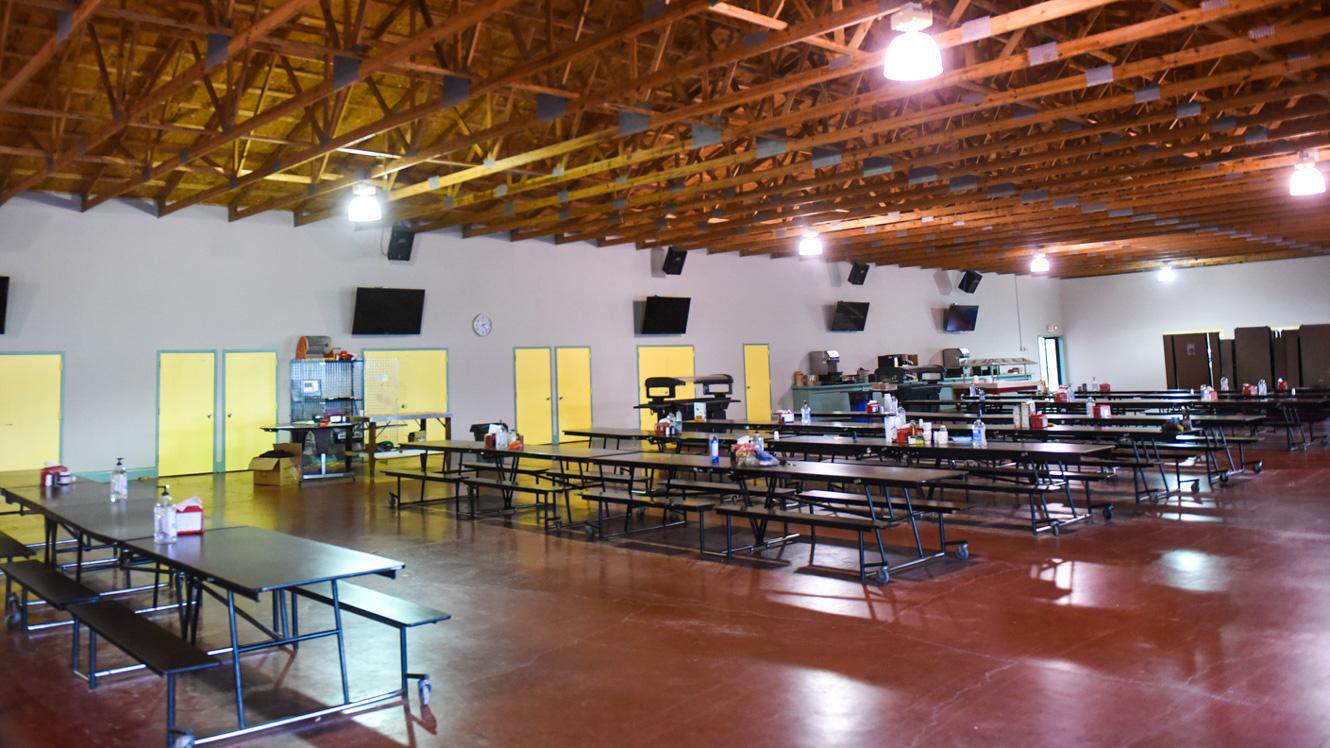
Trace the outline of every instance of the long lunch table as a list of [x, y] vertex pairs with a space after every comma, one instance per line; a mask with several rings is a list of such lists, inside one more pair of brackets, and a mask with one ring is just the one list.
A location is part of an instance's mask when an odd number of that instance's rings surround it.
[[[402, 562], [367, 553], [256, 527], [211, 528], [198, 535], [181, 535], [175, 544], [157, 545], [150, 536], [123, 542], [125, 552], [160, 564], [185, 576], [184, 638], [196, 644], [203, 593], [207, 594], [226, 604], [231, 645], [209, 654], [231, 653], [238, 730], [196, 739], [195, 744], [204, 744], [363, 707], [402, 696], [401, 689], [352, 701], [347, 674], [345, 644], [338, 582], [367, 575], [393, 576], [404, 566]], [[247, 724], [239, 656], [244, 653], [329, 637], [336, 638], [340, 670], [342, 703], [258, 725]], [[328, 630], [299, 633], [295, 588], [327, 582], [331, 588], [333, 626]], [[258, 601], [266, 593], [274, 596], [274, 620], [272, 629], [236, 605], [236, 594]], [[257, 642], [241, 644], [236, 619], [246, 620], [266, 637]], [[289, 619], [286, 600], [289, 593], [291, 602]]]
[[[353, 423], [363, 424], [365, 432], [364, 445], [365, 449], [364, 454], [367, 475], [372, 477], [375, 473], [376, 462], [381, 459], [396, 457], [415, 456], [416, 452], [411, 443], [399, 444], [395, 452], [377, 453], [378, 431], [405, 423], [418, 423], [421, 431], [425, 431], [430, 420], [437, 420], [444, 427], [444, 439], [452, 439], [451, 412], [438, 412], [436, 413], [408, 413], [381, 415], [369, 415], [355, 418]], [[424, 452], [420, 452], [423, 464]]]
[[[961, 540], [946, 540], [943, 514], [938, 511], [939, 549], [925, 552], [920, 539], [916, 520], [918, 515], [912, 494], [923, 494], [933, 483], [965, 477], [964, 471], [951, 469], [932, 469], [844, 463], [791, 461], [769, 466], [730, 466], [727, 471], [739, 485], [741, 500], [745, 507], [754, 507], [754, 491], [750, 482], [765, 479], [766, 487], [762, 500], [763, 508], [769, 511], [781, 507], [791, 499], [804, 505], [809, 511], [828, 506], [817, 498], [818, 492], [777, 493], [784, 482], [822, 482], [862, 488], [863, 497], [862, 516], [872, 519], [898, 520], [889, 491], [896, 488], [901, 491], [905, 510], [903, 518], [912, 530], [918, 557], [893, 566], [889, 564], [879, 530], [873, 529], [880, 560], [872, 563], [865, 559], [862, 530], [859, 542], [860, 577], [868, 569], [879, 568], [881, 581], [887, 581], [890, 571], [910, 567], [945, 555], [949, 546], [957, 546], [956, 555], [960, 558], [968, 557], [968, 542]], [[749, 549], [757, 549], [792, 541], [800, 536], [787, 534], [774, 540], [767, 537], [769, 523], [789, 519], [789, 514], [746, 514], [755, 539]], [[731, 516], [726, 515], [727, 553], [733, 553]], [[832, 502], [835, 512], [847, 511], [845, 507]], [[875, 504], [874, 489], [880, 492], [881, 501]]]
[[[1029, 484], [1036, 485], [1062, 482], [1070, 516], [1055, 517], [1044, 504], [1040, 507], [1046, 527], [1055, 531], [1062, 526], [1088, 519], [1095, 508], [1103, 508], [1106, 519], [1112, 516], [1112, 504], [1093, 504], [1088, 482], [1086, 486], [1085, 514], [1077, 513], [1065, 470], [1068, 465], [1078, 465], [1088, 458], [1097, 458], [1111, 451], [1113, 445], [1057, 443], [1017, 441], [989, 441], [981, 444], [952, 442], [942, 445], [911, 445], [888, 441], [882, 437], [794, 436], [766, 441], [768, 449], [782, 454], [856, 457], [872, 456], [891, 459], [944, 461], [950, 464], [965, 462], [990, 464], [1009, 463], [1028, 466]], [[1035, 512], [1033, 493], [1031, 499], [1031, 521], [1036, 533], [1041, 531]], [[1053, 467], [1061, 468], [1061, 481], [1054, 480]], [[985, 471], [957, 467], [964, 474]]]
[[586, 438], [592, 443], [596, 440], [601, 440], [602, 446], [608, 448], [611, 440], [615, 442], [614, 448], [619, 448], [624, 441], [634, 442], [649, 441], [655, 437], [654, 430], [631, 428], [597, 428], [593, 427], [584, 429], [576, 428], [563, 430], [564, 435]]

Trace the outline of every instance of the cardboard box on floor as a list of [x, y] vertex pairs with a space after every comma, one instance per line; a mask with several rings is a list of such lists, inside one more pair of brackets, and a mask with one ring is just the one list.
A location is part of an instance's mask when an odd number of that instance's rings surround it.
[[253, 473], [253, 484], [258, 485], [271, 485], [280, 486], [298, 484], [302, 478], [302, 466], [303, 445], [294, 443], [278, 443], [273, 445], [273, 449], [287, 453], [287, 457], [254, 457], [248, 466]]

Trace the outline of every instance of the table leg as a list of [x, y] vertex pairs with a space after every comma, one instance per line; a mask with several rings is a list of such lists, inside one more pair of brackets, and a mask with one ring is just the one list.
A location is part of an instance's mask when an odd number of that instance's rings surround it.
[[227, 600], [231, 639], [231, 651], [233, 662], [233, 673], [235, 694], [237, 701], [238, 726], [243, 730], [246, 726], [240, 670], [240, 656], [238, 638], [234, 592], [227, 590]]
[[336, 634], [337, 639], [341, 680], [344, 703], [350, 703], [346, 659], [343, 634], [342, 619], [337, 580], [331, 580], [331, 586]]
[[377, 446], [377, 424], [371, 420], [366, 425], [368, 437], [365, 446], [367, 455], [366, 459], [367, 471], [367, 476], [371, 478], [375, 475], [376, 454]]

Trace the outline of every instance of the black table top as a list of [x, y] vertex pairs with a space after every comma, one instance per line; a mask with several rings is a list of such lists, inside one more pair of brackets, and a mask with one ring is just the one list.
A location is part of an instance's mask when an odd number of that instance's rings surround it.
[[461, 451], [492, 456], [526, 457], [579, 461], [587, 461], [597, 457], [624, 453], [632, 450], [609, 448], [594, 448], [579, 444], [527, 445], [520, 449], [494, 448], [486, 447], [483, 442], [460, 440], [442, 440], [410, 443], [412, 447], [438, 451]]
[[862, 437], [855, 439], [844, 437], [825, 436], [821, 437], [793, 437], [767, 441], [767, 449], [782, 452], [820, 451], [848, 454], [871, 451], [901, 453], [956, 459], [1008, 459], [1030, 461], [1073, 461], [1112, 450], [1112, 445], [1090, 444], [1075, 444], [1052, 442], [990, 441], [981, 444], [953, 442], [943, 445], [905, 445], [889, 442], [884, 437]]
[[710, 455], [684, 454], [669, 452], [631, 452], [607, 455], [589, 460], [593, 464], [654, 469], [727, 469], [730, 465], [728, 456], [722, 456], [719, 462], [712, 462]]
[[967, 474], [962, 470], [915, 468], [852, 463], [790, 461], [784, 464], [768, 466], [735, 466], [729, 469], [733, 475], [746, 477], [775, 476], [802, 479], [834, 481], [851, 481], [863, 484], [893, 487], [916, 487], [934, 481], [962, 478]]
[[156, 560], [237, 593], [256, 599], [264, 592], [296, 586], [373, 574], [391, 575], [404, 566], [402, 562], [363, 552], [255, 527], [234, 527], [208, 530], [201, 534], [180, 536], [176, 544], [156, 545], [151, 537], [128, 541], [125, 547], [147, 558]]
[[653, 438], [655, 434], [654, 430], [649, 430], [637, 428], [593, 428], [584, 429], [566, 429], [562, 432], [567, 435], [592, 438], [637, 439], [643, 440]]
[[[84, 505], [110, 504], [110, 484], [83, 480], [79, 480], [68, 486], [58, 487], [29, 486], [0, 488], [9, 502], [21, 504], [24, 508], [46, 514], [57, 514], [69, 507]], [[157, 483], [130, 481], [128, 500], [155, 500], [160, 493]]]
[[[132, 499], [127, 501], [93, 503], [61, 508], [56, 516], [62, 524], [81, 531], [86, 535], [107, 543], [118, 543], [141, 538], [152, 538], [154, 531], [154, 499]], [[232, 526], [227, 523], [204, 517], [204, 530]]]
[[353, 429], [362, 424], [357, 422], [349, 422], [331, 423], [322, 425], [312, 422], [306, 423], [289, 423], [269, 425], [260, 427], [261, 430], [274, 432], [279, 431], [303, 431], [333, 429]]

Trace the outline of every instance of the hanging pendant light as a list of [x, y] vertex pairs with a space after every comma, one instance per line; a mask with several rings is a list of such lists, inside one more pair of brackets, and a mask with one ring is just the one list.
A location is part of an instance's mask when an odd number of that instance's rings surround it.
[[799, 254], [802, 256], [818, 256], [823, 254], [823, 245], [818, 233], [815, 229], [809, 228], [804, 230], [799, 246]]
[[1030, 267], [1031, 272], [1035, 273], [1046, 272], [1050, 270], [1050, 265], [1046, 255], [1041, 252], [1035, 254], [1031, 260]]
[[1326, 193], [1326, 183], [1324, 175], [1317, 166], [1318, 157], [1317, 150], [1310, 149], [1300, 152], [1296, 166], [1290, 180], [1289, 190], [1291, 196], [1306, 196], [1322, 194]]
[[943, 69], [940, 48], [932, 37], [921, 32], [932, 26], [932, 14], [917, 3], [908, 1], [891, 18], [891, 29], [900, 32], [889, 44], [884, 57], [884, 76], [891, 80], [905, 82], [925, 80], [942, 75]]
[[1158, 280], [1161, 282], [1172, 282], [1176, 276], [1174, 269], [1170, 265], [1165, 265], [1158, 271]]
[[371, 222], [380, 220], [382, 216], [379, 200], [375, 197], [376, 189], [372, 184], [358, 184], [353, 187], [354, 196], [348, 205], [348, 219], [353, 222]]

